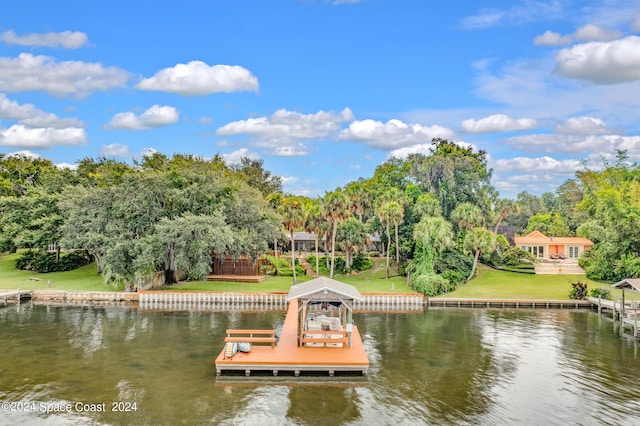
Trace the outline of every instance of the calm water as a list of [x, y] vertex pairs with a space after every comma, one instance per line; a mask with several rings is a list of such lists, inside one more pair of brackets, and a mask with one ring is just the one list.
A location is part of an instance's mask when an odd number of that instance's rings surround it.
[[[364, 381], [295, 383], [293, 378], [286, 382], [242, 383], [216, 380], [213, 360], [221, 349], [226, 328], [278, 328], [284, 321], [283, 311], [231, 313], [225, 312], [154, 312], [114, 307], [63, 307], [22, 305], [0, 309], [0, 424], [181, 424], [266, 425], [505, 424], [640, 424], [640, 355], [633, 339], [618, 336], [611, 321], [592, 312], [557, 310], [474, 310], [441, 309], [415, 313], [359, 314], [354, 317], [365, 340], [371, 362], [370, 377]], [[104, 412], [90, 412], [104, 405]], [[134, 409], [115, 413], [113, 409]]]

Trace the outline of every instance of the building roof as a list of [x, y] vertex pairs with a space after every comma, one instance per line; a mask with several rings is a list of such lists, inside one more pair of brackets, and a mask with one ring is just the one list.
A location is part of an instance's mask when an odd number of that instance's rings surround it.
[[326, 277], [319, 277], [297, 285], [292, 286], [286, 300], [315, 298], [319, 295], [321, 299], [327, 300], [354, 299], [352, 300], [364, 301], [365, 299], [355, 287]]
[[626, 289], [631, 289], [631, 290], [640, 292], [640, 279], [625, 279], [621, 281], [612, 285], [613, 288]]
[[566, 244], [589, 245], [595, 244], [587, 238], [577, 237], [549, 237], [539, 231], [534, 231], [525, 236], [515, 236], [515, 246], [534, 244]]

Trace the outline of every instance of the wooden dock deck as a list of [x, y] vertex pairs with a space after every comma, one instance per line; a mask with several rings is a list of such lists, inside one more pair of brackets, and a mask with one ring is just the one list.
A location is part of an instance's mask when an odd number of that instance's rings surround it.
[[212, 282], [235, 282], [256, 283], [260, 283], [266, 281], [266, 276], [262, 275], [207, 275], [207, 281]]
[[244, 372], [244, 376], [251, 376], [252, 373], [263, 372], [276, 376], [281, 372], [286, 372], [298, 376], [306, 374], [317, 374], [325, 373], [332, 377], [336, 373], [358, 373], [362, 376], [367, 375], [369, 366], [369, 361], [360, 335], [356, 326], [353, 327], [351, 348], [341, 347], [299, 347], [297, 340], [298, 314], [298, 300], [292, 300], [289, 305], [282, 331], [275, 346], [263, 346], [253, 345], [250, 352], [246, 353], [238, 352], [231, 358], [226, 358], [224, 347], [215, 361], [217, 376], [227, 372]]

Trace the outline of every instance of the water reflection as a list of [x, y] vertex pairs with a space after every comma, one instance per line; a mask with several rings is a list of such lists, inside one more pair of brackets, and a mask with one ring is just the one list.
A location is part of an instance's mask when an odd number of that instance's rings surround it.
[[91, 413], [73, 411], [62, 413], [5, 413], [2, 421], [32, 423], [35, 419], [60, 424], [95, 422], [109, 424], [280, 424], [303, 425], [341, 424], [362, 425], [391, 424], [577, 424], [601, 423], [632, 424], [640, 410], [639, 360], [636, 341], [620, 337], [611, 322], [589, 312], [545, 310], [436, 309], [415, 313], [362, 313], [355, 316], [372, 364], [366, 382], [314, 383], [287, 381], [225, 383], [216, 380], [213, 360], [222, 347], [226, 328], [281, 328], [285, 311], [230, 312], [142, 311], [133, 308], [25, 306], [0, 309], [0, 378], [0, 402], [71, 403], [136, 402], [136, 411]]

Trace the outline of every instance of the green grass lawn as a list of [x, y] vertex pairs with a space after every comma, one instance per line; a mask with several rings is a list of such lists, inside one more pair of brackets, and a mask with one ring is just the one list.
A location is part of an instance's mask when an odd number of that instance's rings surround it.
[[[460, 284], [455, 291], [436, 297], [446, 298], [508, 299], [537, 300], [568, 300], [572, 282], [582, 281], [587, 283], [587, 289], [600, 288], [606, 288], [611, 290], [611, 284], [588, 280], [585, 275], [544, 275], [526, 274], [494, 270], [486, 267], [479, 267], [476, 277], [466, 284]], [[638, 299], [640, 295], [635, 295], [627, 291], [624, 296], [629, 299]], [[612, 291], [612, 297], [619, 299], [621, 295], [621, 290]]]
[[117, 291], [122, 290], [109, 286], [103, 284], [103, 277], [97, 274], [95, 262], [75, 270], [66, 272], [56, 272], [44, 274], [15, 269], [14, 264], [20, 254], [5, 254], [0, 256], [0, 289], [10, 289], [14, 290], [18, 289], [29, 290], [33, 289], [38, 290], [48, 288], [48, 280], [52, 281], [50, 289], [67, 290], [92, 291]]
[[[386, 260], [379, 258], [373, 259], [374, 268], [361, 272], [356, 275], [334, 275], [334, 279], [341, 281], [354, 286], [361, 292], [374, 292], [378, 293], [387, 292], [413, 292], [413, 290], [407, 287], [405, 278], [394, 273], [394, 268], [391, 269], [391, 277], [387, 280], [385, 277], [384, 267]], [[186, 282], [174, 285], [164, 287], [163, 290], [221, 291], [232, 292], [288, 292], [293, 282], [293, 277], [273, 277], [269, 276], [264, 283], [243, 283], [221, 282]], [[297, 276], [297, 284], [310, 280], [316, 276]]]
[[[588, 282], [588, 289], [600, 287], [611, 289], [610, 284], [590, 281], [583, 275], [535, 275], [493, 270], [482, 266], [475, 277], [468, 284], [460, 284], [457, 290], [437, 297], [453, 298], [547, 300], [564, 300], [569, 299], [570, 283], [580, 280]], [[0, 255], [0, 289], [48, 289], [48, 280], [51, 280], [51, 289], [87, 291], [123, 291], [112, 286], [104, 285], [101, 276], [97, 274], [95, 264], [90, 264], [73, 271], [44, 274], [18, 270], [13, 267], [18, 254], [8, 255]], [[354, 275], [334, 275], [335, 279], [353, 285], [362, 293], [391, 293], [414, 292], [406, 284], [405, 278], [397, 274], [392, 266], [390, 279], [385, 279], [384, 267], [386, 259], [373, 257], [373, 268]], [[260, 292], [288, 292], [292, 284], [292, 277], [269, 277], [262, 283], [212, 282], [185, 282], [165, 287], [161, 290], [172, 291]], [[299, 276], [296, 282], [300, 283], [314, 278], [314, 276]], [[640, 295], [625, 292], [626, 299], [640, 299]], [[613, 297], [620, 299], [620, 291], [614, 291]]]

